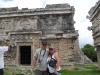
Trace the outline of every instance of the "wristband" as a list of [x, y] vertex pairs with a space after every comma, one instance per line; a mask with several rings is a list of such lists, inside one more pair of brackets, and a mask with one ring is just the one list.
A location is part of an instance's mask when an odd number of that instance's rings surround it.
[[4, 42], [6, 42], [5, 39]]
[[58, 71], [58, 69], [54, 69], [57, 71]]

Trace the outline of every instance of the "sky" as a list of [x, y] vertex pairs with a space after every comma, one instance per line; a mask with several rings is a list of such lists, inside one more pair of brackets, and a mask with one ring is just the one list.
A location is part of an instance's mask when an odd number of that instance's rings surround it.
[[31, 8], [29, 9], [34, 8], [42, 8], [46, 6], [46, 4], [56, 4], [67, 3], [71, 5], [72, 7], [73, 5], [75, 9], [75, 13], [74, 18], [75, 22], [76, 22], [74, 26], [75, 26], [75, 30], [79, 30], [79, 44], [81, 49], [84, 45], [89, 44], [93, 45], [93, 42], [92, 31], [90, 31], [86, 28], [88, 27], [92, 25], [92, 24], [86, 17], [88, 14], [88, 10], [89, 12], [90, 8], [94, 6], [98, 0], [0, 0], [0, 8], [9, 7], [18, 7], [19, 9], [24, 8]]

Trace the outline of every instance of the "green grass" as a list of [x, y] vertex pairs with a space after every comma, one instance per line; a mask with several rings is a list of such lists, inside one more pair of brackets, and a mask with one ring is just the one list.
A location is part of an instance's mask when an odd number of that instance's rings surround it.
[[25, 70], [20, 70], [8, 69], [6, 67], [5, 71], [5, 75], [18, 75], [22, 74], [26, 75], [30, 75], [30, 72]]
[[[97, 67], [99, 66], [95, 63], [96, 64], [76, 64], [75, 66], [75, 70], [62, 70], [61, 73], [63, 75], [100, 75], [100, 72]], [[5, 75], [16, 75], [25, 74], [26, 75], [30, 73], [28, 71], [17, 70], [5, 69]], [[85, 68], [83, 69], [79, 70], [81, 69], [79, 68]], [[30, 74], [30, 75], [31, 75], [32, 74]]]
[[76, 68], [79, 67], [92, 70], [97, 70], [98, 68], [98, 64], [94, 63], [92, 64], [76, 64], [75, 66]]
[[75, 71], [68, 71], [65, 70], [61, 71], [61, 74], [64, 75], [100, 75], [100, 71], [96, 70], [86, 71], [79, 71], [73, 70]]

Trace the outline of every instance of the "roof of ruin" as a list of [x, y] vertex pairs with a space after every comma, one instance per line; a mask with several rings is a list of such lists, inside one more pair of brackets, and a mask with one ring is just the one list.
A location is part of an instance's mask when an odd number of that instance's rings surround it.
[[30, 9], [26, 8], [18, 9], [18, 7], [4, 8], [0, 8], [0, 17], [7, 17], [20, 16], [26, 16], [30, 15], [28, 16], [33, 15], [39, 15], [52, 14], [63, 14], [70, 13], [74, 13], [75, 9], [74, 7], [69, 5], [70, 4], [65, 3], [67, 4], [53, 4], [49, 5], [51, 4], [47, 5], [45, 6], [47, 7], [43, 8]]

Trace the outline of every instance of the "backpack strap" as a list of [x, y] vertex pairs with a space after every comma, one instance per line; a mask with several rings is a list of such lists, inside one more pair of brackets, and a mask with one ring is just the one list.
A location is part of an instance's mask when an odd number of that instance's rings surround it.
[[51, 60], [52, 58], [53, 60], [52, 55], [49, 55], [51, 56]]

